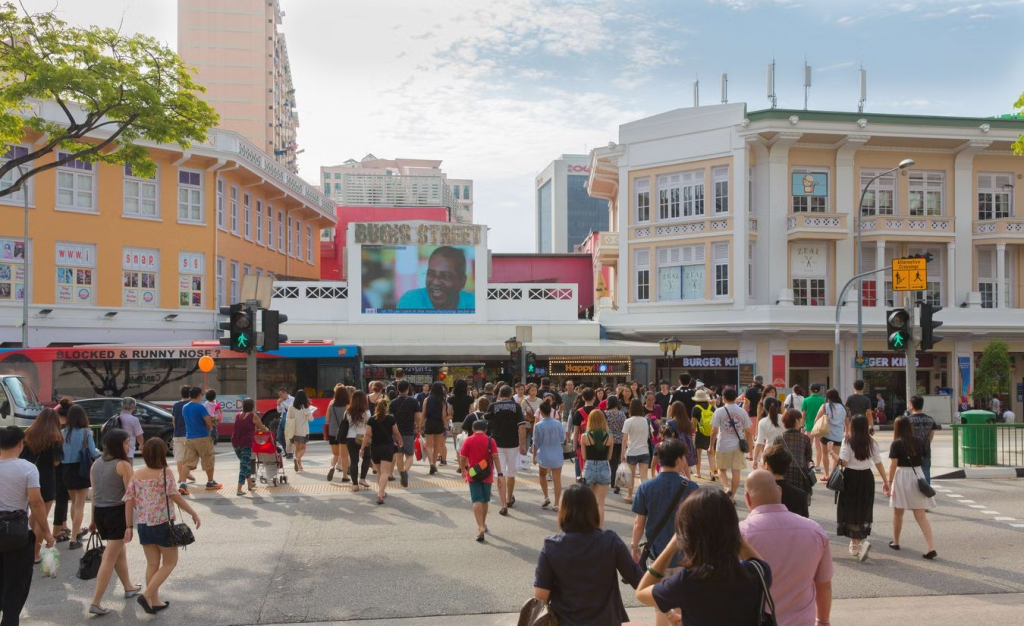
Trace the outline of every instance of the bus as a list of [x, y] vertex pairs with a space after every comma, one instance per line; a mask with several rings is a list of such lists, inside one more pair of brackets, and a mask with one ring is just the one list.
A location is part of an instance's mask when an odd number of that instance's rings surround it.
[[[229, 437], [246, 392], [246, 354], [222, 348], [217, 340], [192, 341], [190, 346], [90, 345], [62, 347], [0, 349], [0, 381], [9, 376], [24, 382], [29, 391], [19, 394], [55, 403], [64, 395], [74, 399], [129, 396], [168, 408], [180, 398], [180, 386], [187, 385], [216, 390], [225, 417], [218, 429], [218, 437]], [[364, 388], [362, 352], [358, 346], [337, 344], [325, 341], [283, 342], [278, 350], [258, 353], [257, 380], [257, 409], [268, 422], [277, 418], [278, 389], [285, 388], [292, 394], [299, 389], [305, 390], [316, 410], [310, 433], [321, 433], [325, 414], [336, 384], [341, 383], [359, 388]], [[214, 359], [214, 369], [208, 373], [200, 371], [198, 361], [204, 355]]]

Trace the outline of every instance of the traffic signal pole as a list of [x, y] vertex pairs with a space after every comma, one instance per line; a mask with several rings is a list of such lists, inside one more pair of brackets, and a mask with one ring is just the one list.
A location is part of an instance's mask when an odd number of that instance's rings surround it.
[[906, 377], [906, 397], [907, 409], [909, 409], [911, 397], [917, 393], [916, 376], [916, 361], [917, 341], [914, 330], [915, 326], [914, 319], [915, 308], [914, 303], [914, 296], [916, 292], [907, 292], [905, 299], [905, 308], [909, 316], [909, 333], [910, 339], [906, 345], [906, 363], [905, 367]]
[[[257, 399], [257, 351], [254, 346], [246, 353], [246, 396], [255, 400]], [[259, 300], [247, 300], [244, 305], [252, 314], [254, 332], [253, 333], [254, 340], [259, 340], [255, 330], [255, 321], [259, 304]]]
[[[836, 306], [835, 317], [833, 369], [834, 383], [832, 387], [841, 391], [843, 388], [841, 384], [841, 374], [843, 365], [840, 360], [840, 321], [841, 311], [846, 299], [847, 294], [854, 283], [870, 275], [891, 270], [891, 265], [880, 269], [872, 270], [860, 273], [851, 278], [845, 285], [841, 291]], [[858, 291], [858, 303], [863, 296], [860, 291]], [[858, 356], [861, 356], [860, 347], [858, 347]], [[858, 329], [861, 327], [860, 320], [858, 320]]]

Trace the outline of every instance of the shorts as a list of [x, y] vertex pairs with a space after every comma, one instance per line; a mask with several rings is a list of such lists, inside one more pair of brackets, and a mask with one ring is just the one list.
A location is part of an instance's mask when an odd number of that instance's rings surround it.
[[123, 541], [127, 527], [125, 516], [125, 504], [108, 507], [95, 507], [93, 515], [93, 521], [96, 525], [100, 538], [106, 541]]
[[297, 444], [304, 444], [308, 443], [309, 438], [307, 434], [307, 436], [299, 436], [297, 435], [292, 437], [291, 442]]
[[823, 437], [820, 440], [822, 444], [826, 446], [830, 443], [833, 443], [836, 448], [841, 447], [843, 441], [838, 441]]
[[201, 461], [203, 471], [211, 471], [214, 469], [215, 457], [214, 445], [210, 437], [201, 437], [193, 439], [187, 439], [184, 446], [185, 450], [182, 462], [183, 466], [191, 470], [196, 469]]
[[703, 435], [699, 430], [694, 433], [694, 441], [696, 449], [706, 450], [710, 450], [711, 440], [709, 435]]
[[330, 446], [345, 445], [345, 440], [341, 440], [336, 436], [328, 436], [328, 442]]
[[138, 540], [141, 545], [154, 545], [169, 548], [171, 547], [169, 533], [170, 526], [167, 522], [154, 526], [143, 524], [137, 524], [137, 530]]
[[651, 461], [651, 456], [648, 454], [643, 454], [641, 455], [627, 455], [626, 460], [627, 464], [633, 466], [637, 465], [642, 464], [649, 466]]
[[82, 476], [80, 474], [81, 462], [65, 463], [62, 465], [63, 471], [63, 477], [65, 488], [69, 491], [74, 491], [91, 488], [91, 478], [89, 474]]
[[518, 447], [512, 448], [500, 448], [499, 446], [498, 450], [500, 461], [500, 467], [505, 476], [509, 478], [516, 478], [520, 453]]
[[491, 499], [492, 483], [480, 482], [470, 482], [469, 485], [470, 494], [472, 503], [479, 503], [488, 504]]
[[741, 470], [746, 469], [746, 454], [738, 449], [726, 452], [718, 451], [716, 457], [717, 470]]
[[176, 464], [182, 462], [184, 458], [184, 453], [186, 437], [173, 437], [172, 442], [172, 446], [173, 458]]
[[445, 435], [445, 426], [443, 421], [439, 420], [426, 420], [424, 427], [424, 435]]
[[408, 434], [400, 433], [402, 437], [402, 445], [396, 449], [396, 453], [403, 454], [407, 456], [414, 456], [415, 452], [415, 446], [416, 434]]
[[588, 460], [585, 466], [583, 475], [584, 481], [588, 486], [599, 485], [611, 486], [611, 473], [609, 461], [597, 460]]
[[377, 464], [384, 462], [392, 463], [395, 451], [395, 447], [392, 443], [387, 445], [379, 446], [371, 446], [370, 449], [372, 463]]

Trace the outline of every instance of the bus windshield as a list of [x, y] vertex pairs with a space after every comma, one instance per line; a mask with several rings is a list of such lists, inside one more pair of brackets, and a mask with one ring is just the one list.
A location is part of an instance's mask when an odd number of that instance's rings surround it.
[[40, 404], [34, 390], [24, 384], [24, 380], [19, 377], [9, 377], [4, 380], [16, 406], [20, 408], [37, 408]]

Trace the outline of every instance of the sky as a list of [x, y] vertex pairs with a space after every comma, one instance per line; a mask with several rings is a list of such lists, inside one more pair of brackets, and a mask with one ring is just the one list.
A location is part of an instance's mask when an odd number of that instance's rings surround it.
[[[745, 102], [749, 111], [767, 108], [765, 66], [775, 59], [779, 108], [803, 108], [803, 64], [812, 65], [811, 110], [856, 111], [859, 67], [868, 70], [867, 112], [986, 117], [1007, 113], [1024, 90], [1024, 57], [1019, 29], [1024, 22], [1024, 0], [378, 0], [281, 0], [301, 127], [298, 133], [300, 176], [318, 184], [320, 166], [364, 157], [441, 159], [448, 176], [475, 180], [475, 221], [490, 227], [489, 243], [494, 252], [535, 252], [534, 177], [552, 160], [566, 153], [584, 153], [618, 139], [618, 125], [692, 104], [692, 84], [699, 77], [702, 105], [720, 102], [720, 74], [729, 73], [729, 102]], [[30, 12], [55, 9], [62, 19], [76, 25], [97, 24], [150, 35], [172, 47], [176, 47], [176, 0], [22, 0]]]

